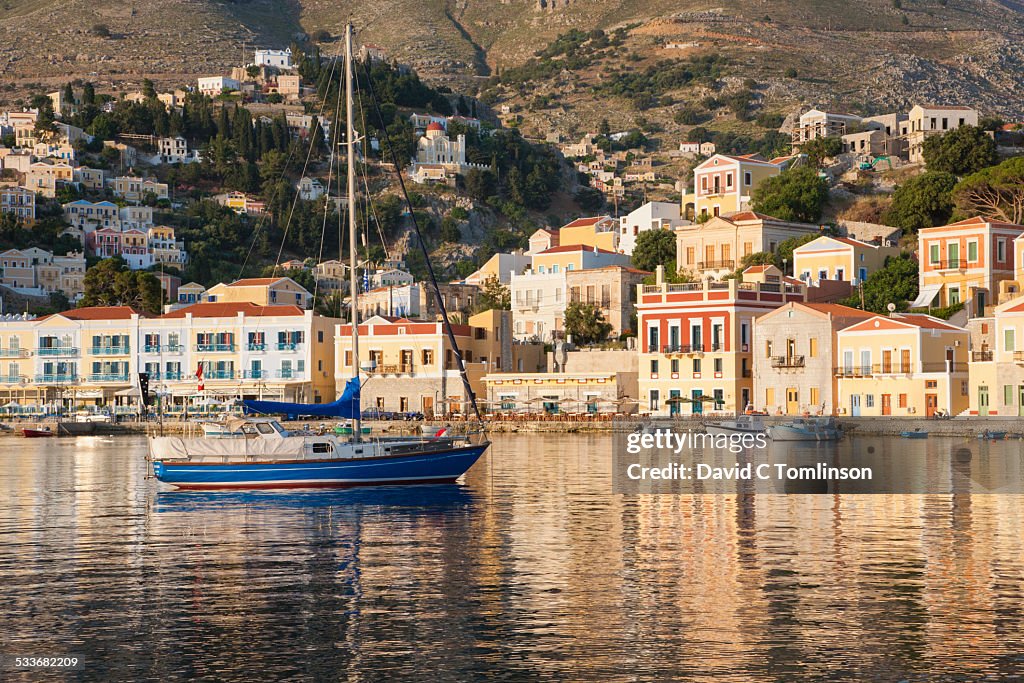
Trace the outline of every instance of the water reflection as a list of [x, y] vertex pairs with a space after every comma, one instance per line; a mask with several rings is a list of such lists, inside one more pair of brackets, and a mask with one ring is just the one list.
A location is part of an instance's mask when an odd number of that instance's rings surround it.
[[[970, 678], [1024, 676], [1022, 512], [1018, 496], [978, 495], [962, 488], [949, 495], [758, 495], [741, 483], [730, 495], [619, 496], [611, 493], [611, 438], [596, 435], [497, 435], [493, 448], [460, 485], [315, 492], [163, 492], [147, 476], [142, 442], [85, 443], [55, 439], [45, 445], [7, 439], [0, 465], [0, 589], [9, 648], [85, 653], [91, 664], [77, 676], [83, 680], [169, 680], [201, 676], [221, 680], [554, 680], [933, 680], [957, 673]], [[916, 454], [939, 476], [958, 476], [956, 466], [937, 463], [957, 442], [936, 440], [910, 444], [858, 441], [890, 459]], [[974, 444], [970, 466], [1020, 451], [1018, 443]]]

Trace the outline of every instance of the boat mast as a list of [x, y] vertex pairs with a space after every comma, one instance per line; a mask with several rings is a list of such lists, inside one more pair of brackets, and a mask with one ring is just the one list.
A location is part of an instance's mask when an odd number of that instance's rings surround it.
[[[353, 100], [352, 31], [352, 24], [347, 22], [345, 36], [346, 128], [348, 217], [350, 261], [350, 313], [353, 377], [358, 383], [360, 372], [357, 301], [358, 295], [357, 270], [356, 210], [355, 193], [355, 142]], [[353, 441], [361, 441], [361, 405], [354, 417]]]

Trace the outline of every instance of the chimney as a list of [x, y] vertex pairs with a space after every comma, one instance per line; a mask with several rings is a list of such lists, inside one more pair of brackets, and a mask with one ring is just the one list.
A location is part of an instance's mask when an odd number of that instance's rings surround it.
[[656, 284], [660, 286], [664, 283], [664, 266], [660, 264], [656, 266], [655, 274], [656, 278]]

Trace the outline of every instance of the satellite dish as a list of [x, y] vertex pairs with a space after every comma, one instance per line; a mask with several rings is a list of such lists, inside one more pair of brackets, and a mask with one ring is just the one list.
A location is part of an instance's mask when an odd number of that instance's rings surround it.
[[897, 306], [893, 303], [889, 303], [888, 305], [887, 303], [887, 309], [890, 313], [895, 312]]

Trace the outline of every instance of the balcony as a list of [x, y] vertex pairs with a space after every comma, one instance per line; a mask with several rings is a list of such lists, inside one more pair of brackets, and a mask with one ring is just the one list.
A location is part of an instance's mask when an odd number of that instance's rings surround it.
[[35, 383], [54, 384], [68, 384], [78, 382], [78, 378], [76, 374], [37, 374], [35, 377]]
[[27, 349], [11, 348], [0, 349], [0, 358], [24, 358], [29, 356], [29, 353]]
[[212, 370], [204, 373], [203, 378], [206, 380], [220, 380], [235, 379], [235, 371], [221, 370], [218, 371]]
[[958, 270], [965, 269], [967, 265], [966, 259], [952, 259], [948, 260], [931, 261], [930, 266], [932, 270]]
[[399, 367], [399, 372], [403, 374], [414, 374], [414, 366], [411, 364], [401, 364]]
[[144, 353], [161, 353], [161, 344], [147, 344], [143, 346]]
[[93, 373], [88, 375], [88, 382], [127, 382], [129, 378], [128, 373]]
[[270, 375], [269, 371], [265, 370], [244, 370], [242, 376], [243, 379], [267, 379]]
[[741, 374], [742, 378], [751, 378], [752, 376], [752, 370], [751, 368], [741, 369]]
[[251, 352], [254, 351], [261, 352], [266, 350], [266, 343], [247, 343], [247, 350]]
[[775, 356], [771, 357], [771, 367], [779, 369], [782, 368], [801, 368], [805, 366], [805, 357], [801, 355], [799, 356]]
[[163, 374], [163, 379], [169, 381], [180, 381], [183, 376], [181, 371], [170, 371]]
[[669, 345], [663, 347], [662, 353], [668, 355], [676, 355], [704, 353], [705, 349], [704, 345], [700, 344], [695, 344], [691, 345]]
[[198, 352], [234, 352], [237, 347], [233, 344], [196, 344], [194, 348]]
[[40, 347], [37, 351], [37, 356], [56, 356], [60, 357], [79, 356], [79, 349], [72, 347]]
[[301, 343], [280, 342], [276, 344], [276, 349], [279, 351], [296, 351], [302, 347]]
[[281, 379], [296, 380], [300, 380], [304, 379], [305, 371], [283, 370], [278, 370], [275, 374], [276, 378]]
[[18, 374], [9, 374], [5, 375], [0, 375], [0, 384], [6, 384], [11, 385], [16, 384], [20, 384], [28, 381], [28, 377]]
[[1020, 364], [1024, 364], [1024, 351], [1013, 351], [1013, 359], [1014, 363]]
[[94, 346], [90, 348], [90, 355], [130, 355], [130, 350], [129, 346]]
[[993, 351], [989, 350], [987, 351], [976, 351], [972, 352], [971, 357], [971, 362], [988, 362], [993, 361], [994, 357]]
[[730, 270], [734, 270], [736, 266], [734, 260], [719, 260], [717, 261], [710, 261], [698, 262], [697, 265], [698, 270], [720, 270], [725, 269]]

